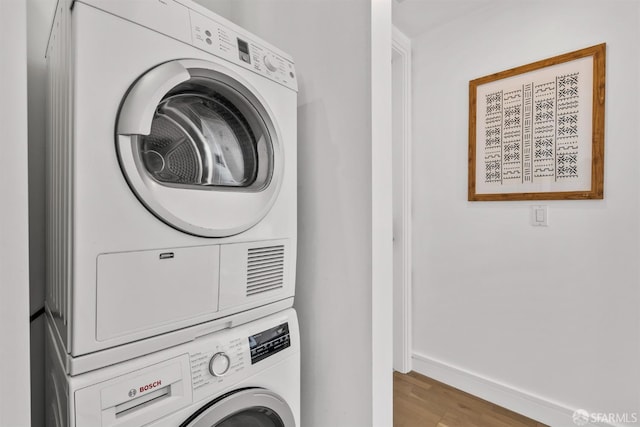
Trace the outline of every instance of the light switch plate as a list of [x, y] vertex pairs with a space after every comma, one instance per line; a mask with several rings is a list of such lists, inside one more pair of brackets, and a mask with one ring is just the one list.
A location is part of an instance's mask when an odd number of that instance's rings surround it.
[[531, 222], [532, 226], [548, 226], [548, 207], [543, 205], [544, 206], [531, 206]]

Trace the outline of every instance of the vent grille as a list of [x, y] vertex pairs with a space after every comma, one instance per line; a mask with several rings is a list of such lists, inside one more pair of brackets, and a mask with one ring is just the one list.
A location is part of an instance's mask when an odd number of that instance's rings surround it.
[[246, 296], [251, 296], [271, 291], [282, 288], [284, 284], [284, 245], [280, 245], [258, 248], [252, 248], [248, 249], [247, 280]]
[[47, 139], [46, 143], [47, 181], [46, 193], [47, 207], [47, 291], [46, 300], [50, 311], [55, 318], [60, 318], [66, 325], [71, 310], [69, 289], [73, 278], [71, 265], [73, 249], [72, 223], [73, 219], [73, 141], [72, 122], [73, 98], [72, 93], [73, 71], [70, 61], [72, 57], [71, 44], [71, 30], [70, 7], [67, 0], [59, 1], [46, 55], [47, 73]]

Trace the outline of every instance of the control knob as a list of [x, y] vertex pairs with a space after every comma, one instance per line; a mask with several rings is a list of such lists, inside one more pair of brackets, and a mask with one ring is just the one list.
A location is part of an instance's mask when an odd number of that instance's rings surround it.
[[209, 364], [209, 370], [212, 375], [218, 377], [224, 376], [228, 371], [230, 367], [230, 358], [226, 353], [222, 352], [218, 352], [211, 357]]
[[263, 60], [266, 67], [269, 71], [274, 72], [277, 70], [277, 67], [275, 63], [274, 62], [274, 58], [268, 55], [264, 56]]

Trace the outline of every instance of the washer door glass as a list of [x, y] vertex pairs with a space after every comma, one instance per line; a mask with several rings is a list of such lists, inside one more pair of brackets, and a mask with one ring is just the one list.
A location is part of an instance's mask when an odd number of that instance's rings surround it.
[[215, 425], [215, 427], [285, 427], [281, 418], [274, 412], [268, 408], [262, 407], [253, 407], [232, 415]]
[[295, 422], [293, 414], [287, 403], [278, 395], [270, 391], [260, 388], [251, 388], [234, 391], [210, 402], [182, 423], [180, 427], [295, 427]]
[[[240, 74], [219, 64], [200, 60], [177, 60], [162, 64], [144, 74], [131, 87], [122, 104], [117, 125], [116, 147], [121, 168], [129, 185], [143, 205], [160, 220], [181, 231], [202, 237], [223, 237], [237, 234], [254, 226], [267, 214], [277, 199], [284, 175], [284, 145], [272, 112], [259, 90]], [[254, 83], [262, 83], [259, 77]]]

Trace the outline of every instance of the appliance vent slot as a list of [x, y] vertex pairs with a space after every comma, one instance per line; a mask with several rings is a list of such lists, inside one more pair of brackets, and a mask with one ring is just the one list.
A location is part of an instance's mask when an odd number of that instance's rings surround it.
[[[46, 165], [47, 174], [46, 195], [46, 269], [47, 305], [54, 319], [61, 320], [63, 324], [67, 323], [71, 311], [69, 290], [72, 282], [73, 230], [73, 136], [72, 125], [73, 95], [73, 69], [70, 62], [72, 57], [70, 6], [68, 0], [60, 0], [57, 5], [56, 14], [47, 50], [46, 60], [47, 72], [47, 100]], [[66, 335], [65, 331], [59, 331], [65, 341]]]
[[251, 296], [279, 289], [284, 286], [284, 245], [264, 247], [248, 249], [247, 278], [246, 296]]

